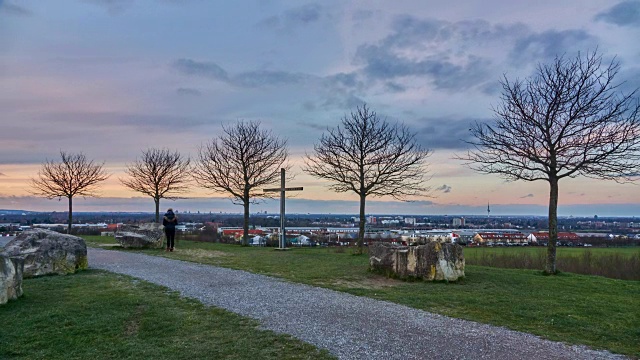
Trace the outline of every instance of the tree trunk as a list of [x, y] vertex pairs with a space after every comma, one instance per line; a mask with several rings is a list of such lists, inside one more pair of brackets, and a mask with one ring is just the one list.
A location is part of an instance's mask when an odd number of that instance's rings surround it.
[[244, 209], [243, 233], [243, 238], [242, 245], [244, 246], [248, 246], [249, 244], [248, 238], [249, 236], [249, 206], [250, 204], [248, 200], [249, 199], [245, 200], [243, 205]]
[[360, 209], [359, 228], [359, 232], [357, 244], [358, 248], [358, 253], [361, 254], [364, 252], [363, 249], [364, 244], [365, 228], [365, 205], [366, 195], [361, 194], [360, 197]]
[[72, 217], [73, 219], [72, 212], [72, 196], [68, 197], [69, 202], [68, 203], [68, 226], [67, 233], [70, 234], [71, 234], [72, 224]]
[[544, 270], [546, 274], [556, 274], [557, 271], [556, 266], [556, 247], [558, 236], [557, 216], [558, 194], [558, 179], [554, 178], [549, 179], [550, 187], [550, 193], [548, 214], [549, 232], [549, 238], [547, 250], [547, 258], [545, 268]]
[[158, 225], [159, 221], [159, 207], [160, 199], [158, 198], [154, 198], [155, 206], [155, 221]]

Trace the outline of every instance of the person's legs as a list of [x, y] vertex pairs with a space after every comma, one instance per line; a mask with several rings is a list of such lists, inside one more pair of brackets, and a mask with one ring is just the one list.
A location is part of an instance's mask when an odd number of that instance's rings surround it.
[[166, 251], [170, 251], [170, 250], [172, 246], [172, 241], [171, 232], [169, 229], [165, 228], [166, 246]]
[[171, 229], [167, 231], [169, 231], [168, 242], [168, 246], [170, 249], [170, 251], [173, 251], [174, 247], [175, 235], [175, 229]]

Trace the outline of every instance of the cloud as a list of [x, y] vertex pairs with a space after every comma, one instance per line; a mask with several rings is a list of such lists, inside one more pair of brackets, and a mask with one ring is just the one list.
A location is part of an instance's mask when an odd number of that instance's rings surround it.
[[624, 1], [617, 4], [607, 10], [596, 15], [594, 20], [602, 21], [621, 26], [640, 26], [640, 1], [632, 1]]
[[414, 48], [429, 49], [447, 42], [455, 42], [463, 51], [475, 43], [486, 43], [497, 40], [501, 41], [531, 32], [527, 26], [519, 23], [511, 24], [492, 24], [484, 20], [465, 20], [456, 22], [434, 19], [419, 19], [409, 15], [404, 15], [396, 18], [392, 25], [393, 33], [383, 40], [384, 47], [401, 48]]
[[29, 10], [21, 6], [4, 1], [0, 1], [0, 15], [3, 14], [11, 15], [16, 16], [30, 16], [34, 14]]
[[336, 92], [334, 93], [330, 93], [320, 105], [324, 109], [333, 109], [354, 110], [357, 106], [361, 106], [366, 102], [355, 94], [347, 92]]
[[[128, 211], [153, 213], [153, 202], [151, 198], [143, 197], [120, 198], [116, 197], [80, 197], [74, 204], [74, 212], [81, 212], [93, 211], [102, 212], [126, 212]], [[358, 214], [358, 201], [340, 200], [312, 200], [292, 198], [287, 200], [287, 213], [311, 213], [320, 214], [324, 213], [341, 214]], [[194, 197], [179, 199], [171, 202], [172, 207], [181, 212], [191, 211], [216, 214], [220, 212], [241, 214], [242, 207], [233, 204], [228, 198], [220, 197]], [[368, 214], [421, 214], [436, 204], [430, 201], [416, 201], [408, 202], [377, 200], [367, 201]], [[31, 211], [63, 211], [65, 204], [58, 201], [54, 201], [34, 196], [0, 196], [0, 209], [17, 209]], [[279, 212], [279, 199], [267, 199], [263, 202], [252, 206], [252, 212], [267, 211], [273, 214]]]
[[534, 195], [530, 193], [529, 194], [519, 197], [522, 198], [530, 198], [534, 197]]
[[362, 21], [367, 20], [373, 17], [375, 13], [371, 10], [367, 10], [359, 9], [361, 10], [356, 10], [352, 15], [352, 20], [358, 22]]
[[178, 95], [187, 96], [201, 96], [202, 94], [202, 92], [196, 89], [190, 88], [179, 88], [175, 90]]
[[222, 68], [214, 62], [200, 62], [190, 59], [180, 59], [173, 62], [173, 67], [181, 73], [187, 75], [206, 77], [221, 81], [228, 82], [229, 78], [228, 73]]
[[5, 174], [0, 172], [0, 176], [4, 176], [3, 177], [7, 175]]
[[132, 113], [118, 112], [94, 112], [90, 113], [80, 112], [71, 112], [69, 113], [52, 113], [45, 116], [46, 121], [50, 122], [58, 126], [80, 128], [85, 126], [89, 128], [94, 127], [98, 124], [106, 129], [116, 126], [123, 126], [133, 128], [142, 131], [165, 131], [166, 127], [173, 126], [180, 123], [180, 128], [185, 129], [208, 124], [212, 121], [193, 117], [159, 114]]
[[618, 78], [623, 81], [619, 88], [622, 92], [626, 93], [630, 93], [639, 89], [640, 87], [640, 67], [637, 66], [632, 68], [623, 68]]
[[418, 142], [429, 149], [444, 149], [459, 150], [466, 149], [470, 146], [465, 142], [473, 139], [469, 129], [474, 121], [485, 122], [490, 122], [490, 120], [465, 118], [460, 119], [456, 118], [423, 118], [418, 120], [416, 125], [418, 128], [416, 135]]
[[297, 84], [303, 83], [307, 80], [312, 79], [311, 75], [299, 73], [292, 73], [284, 71], [278, 71], [261, 70], [257, 71], [252, 71], [240, 73], [233, 77], [231, 81], [234, 85], [251, 88], [266, 86], [273, 86]]
[[510, 65], [520, 69], [527, 65], [549, 60], [566, 52], [595, 49], [599, 40], [585, 30], [579, 29], [534, 31], [527, 25], [520, 23], [504, 24], [498, 23], [494, 24], [484, 20], [467, 20], [455, 22], [437, 19], [423, 19], [410, 15], [403, 15], [395, 18], [392, 23], [390, 34], [376, 42], [361, 44], [356, 50], [354, 61], [368, 86], [372, 84], [381, 83], [385, 91], [393, 93], [402, 92], [415, 88], [430, 86], [437, 90], [452, 92], [475, 90], [488, 95], [495, 95], [501, 90], [497, 82], [506, 67]]
[[96, 159], [104, 159], [110, 162], [130, 161], [132, 154], [137, 154], [140, 148], [165, 145], [187, 152], [192, 151], [196, 145], [214, 134], [222, 120], [228, 120], [217, 116], [196, 116], [184, 115], [119, 112], [55, 112], [26, 118], [29, 125], [26, 127], [18, 123], [22, 118], [14, 124], [8, 124], [2, 129], [7, 131], [0, 133], [0, 169], [9, 164], [38, 164], [48, 157], [55, 156], [59, 150], [77, 152], [81, 151]]
[[293, 30], [318, 22], [323, 16], [322, 6], [316, 3], [312, 3], [293, 8], [286, 11], [280, 15], [271, 16], [261, 21], [258, 25], [263, 27], [272, 29], [284, 33], [291, 34]]
[[385, 83], [385, 89], [390, 92], [395, 93], [400, 93], [406, 91], [407, 88], [406, 87], [395, 82], [390, 81]]
[[315, 123], [299, 122], [297, 122], [298, 125], [306, 127], [314, 130], [323, 131], [327, 130], [327, 126], [325, 125], [319, 125]]
[[443, 184], [443, 185], [436, 188], [435, 190], [438, 191], [442, 191], [444, 193], [450, 193], [452, 188], [449, 186], [445, 184]]
[[[440, 204], [429, 201], [418, 201], [411, 202], [367, 200], [367, 214], [415, 214], [424, 215], [433, 214], [486, 215], [486, 205]], [[147, 197], [115, 198], [116, 197], [84, 198], [80, 197], [74, 205], [74, 211], [79, 212], [95, 211], [100, 212], [145, 212], [153, 214], [153, 201]], [[336, 214], [358, 215], [358, 201], [336, 200], [287, 199], [287, 213]], [[558, 211], [561, 216], [571, 215], [593, 217], [594, 213], [600, 216], [627, 216], [640, 213], [640, 204], [635, 203], [621, 204], [575, 204], [560, 204]], [[186, 211], [217, 214], [221, 212], [241, 215], [242, 207], [233, 205], [227, 198], [215, 197], [197, 197], [181, 199], [171, 202], [172, 207], [181, 212]], [[0, 209], [11, 209], [31, 211], [64, 211], [65, 203], [32, 196], [0, 196]], [[492, 204], [492, 215], [531, 215], [546, 216], [548, 209], [547, 205], [515, 204]], [[265, 211], [275, 215], [279, 210], [279, 200], [268, 199], [264, 202], [252, 207], [252, 212]]]
[[179, 59], [173, 63], [173, 67], [182, 74], [209, 78], [230, 84], [235, 86], [249, 88], [256, 88], [260, 87], [299, 84], [307, 81], [319, 79], [311, 75], [299, 73], [292, 73], [284, 71], [278, 71], [262, 70], [242, 72], [231, 76], [227, 71], [214, 62], [203, 62], [190, 59]]
[[357, 61], [364, 65], [363, 72], [370, 78], [374, 80], [382, 80], [389, 84], [388, 80], [411, 77], [425, 77], [439, 90], [464, 90], [481, 84], [487, 81], [492, 77], [491, 62], [487, 59], [471, 54], [454, 59], [442, 54], [427, 57], [420, 60], [410, 58], [388, 51], [389, 49], [375, 45], [366, 45], [358, 48], [356, 55]]
[[354, 72], [349, 73], [345, 73], [341, 72], [336, 74], [330, 75], [325, 77], [324, 80], [328, 86], [341, 88], [346, 89], [360, 88], [364, 86], [363, 82], [358, 78], [358, 74]]
[[364, 88], [364, 84], [356, 73], [338, 73], [326, 76], [320, 76], [309, 74], [275, 70], [255, 70], [240, 72], [236, 74], [231, 74], [215, 62], [201, 61], [190, 59], [178, 59], [172, 63], [172, 67], [180, 73], [184, 75], [208, 78], [241, 88], [261, 88], [281, 86], [297, 86], [307, 91], [314, 91], [318, 100], [308, 100], [303, 103], [303, 109], [312, 110], [320, 107], [326, 109], [351, 109], [358, 105], [362, 105], [364, 101], [356, 94], [356, 90]]
[[531, 32], [527, 26], [520, 24], [494, 25], [482, 20], [452, 22], [434, 19], [420, 19], [407, 15], [396, 17], [392, 24], [392, 32], [377, 43], [362, 44], [356, 51], [355, 63], [362, 66], [361, 71], [372, 81], [383, 81], [387, 90], [393, 92], [404, 91], [403, 81], [417, 79], [434, 86], [439, 90], [458, 91], [481, 86], [495, 77], [496, 69], [489, 57], [482, 56], [482, 47], [494, 42], [503, 46], [505, 42], [514, 42], [517, 37]]
[[92, 4], [103, 8], [107, 10], [110, 15], [117, 15], [121, 14], [128, 8], [133, 4], [134, 0], [82, 0], [86, 3]]
[[[113, 16], [122, 14], [134, 4], [135, 0], [82, 0], [83, 2], [94, 5], [98, 6], [106, 10], [109, 14]], [[182, 5], [188, 2], [190, 0], [156, 0], [157, 3], [168, 5]], [[150, 5], [155, 6], [155, 3]]]
[[598, 43], [598, 39], [584, 30], [565, 30], [561, 31], [553, 30], [549, 30], [539, 33], [534, 33], [519, 39], [512, 50], [510, 56], [511, 62], [515, 65], [519, 65], [529, 63], [533, 61], [538, 62], [544, 62], [553, 60], [556, 56], [560, 56], [566, 53], [571, 55], [575, 52], [589, 50], [596, 50]]

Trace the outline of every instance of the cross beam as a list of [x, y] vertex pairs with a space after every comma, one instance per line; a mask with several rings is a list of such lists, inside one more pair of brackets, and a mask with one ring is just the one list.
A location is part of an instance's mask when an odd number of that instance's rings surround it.
[[281, 188], [271, 188], [262, 190], [265, 192], [280, 192], [280, 234], [279, 249], [282, 250], [286, 249], [286, 240], [285, 217], [285, 195], [287, 191], [302, 191], [304, 187], [291, 187], [287, 188], [285, 185], [285, 169], [281, 168]]

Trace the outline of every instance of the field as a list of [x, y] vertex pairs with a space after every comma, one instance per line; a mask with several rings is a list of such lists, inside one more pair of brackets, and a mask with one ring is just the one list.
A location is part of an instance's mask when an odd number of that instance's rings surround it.
[[[613, 247], [609, 248], [591, 247], [557, 247], [557, 254], [559, 259], [567, 257], [573, 257], [580, 256], [587, 252], [591, 252], [600, 256], [603, 255], [607, 255], [618, 254], [627, 257], [629, 257], [640, 254], [640, 247]], [[484, 253], [493, 253], [497, 254], [501, 253], [512, 254], [520, 253], [541, 254], [546, 255], [547, 247], [531, 246], [515, 246], [511, 247], [467, 247], [464, 251], [466, 260], [472, 260]]]
[[327, 353], [293, 338], [258, 329], [258, 322], [222, 310], [203, 306], [198, 301], [182, 298], [164, 288], [128, 277], [95, 270], [87, 270], [71, 276], [49, 276], [25, 280], [23, 286], [25, 296], [0, 307], [0, 359], [7, 359], [260, 359], [329, 359], [334, 358]]
[[[275, 251], [271, 248], [244, 247], [232, 245], [180, 241], [176, 246], [176, 252], [168, 253], [161, 250], [144, 250], [143, 253], [232, 268], [283, 278], [290, 281], [325, 287], [358, 295], [389, 301], [440, 314], [502, 326], [539, 335], [549, 339], [575, 344], [582, 344], [640, 357], [640, 281], [628, 281], [566, 273], [555, 276], [544, 276], [539, 270], [522, 270], [470, 265], [466, 267], [466, 279], [453, 283], [404, 282], [383, 277], [368, 271], [368, 257], [352, 255], [351, 250], [342, 248], [298, 248], [285, 252]], [[620, 253], [624, 256], [635, 256], [628, 249], [590, 249], [596, 253], [601, 250], [605, 253]], [[580, 256], [581, 249], [558, 249], [561, 256]], [[537, 252], [545, 249], [507, 248], [508, 252]], [[96, 237], [87, 239], [91, 244], [104, 243], [112, 240]], [[468, 252], [470, 258], [481, 255], [478, 248]], [[504, 249], [488, 249], [498, 252]]]
[[[615, 248], [569, 247], [557, 247], [557, 266], [560, 271], [589, 275], [596, 275], [625, 280], [640, 280], [640, 247]], [[465, 258], [467, 264], [505, 268], [526, 269], [542, 269], [546, 260], [546, 247], [500, 247], [496, 248], [482, 247], [465, 248]]]

